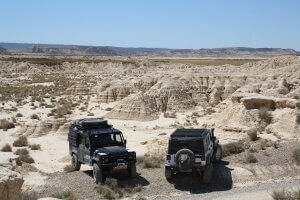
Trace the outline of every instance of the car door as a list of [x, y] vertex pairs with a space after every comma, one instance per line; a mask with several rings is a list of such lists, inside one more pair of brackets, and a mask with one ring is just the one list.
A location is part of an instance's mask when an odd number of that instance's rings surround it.
[[84, 150], [84, 161], [85, 163], [89, 163], [90, 161], [90, 141], [88, 136], [85, 137]]
[[85, 138], [83, 135], [80, 139], [80, 142], [78, 148], [78, 158], [80, 162], [84, 163], [85, 146]]

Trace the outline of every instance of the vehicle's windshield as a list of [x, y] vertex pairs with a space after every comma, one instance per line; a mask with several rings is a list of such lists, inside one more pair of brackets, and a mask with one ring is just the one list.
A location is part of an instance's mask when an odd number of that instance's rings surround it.
[[116, 133], [108, 133], [92, 134], [91, 137], [92, 137], [91, 142], [92, 140], [94, 144], [98, 144], [102, 146], [122, 145], [124, 144], [123, 140], [123, 136], [118, 132], [114, 132]]

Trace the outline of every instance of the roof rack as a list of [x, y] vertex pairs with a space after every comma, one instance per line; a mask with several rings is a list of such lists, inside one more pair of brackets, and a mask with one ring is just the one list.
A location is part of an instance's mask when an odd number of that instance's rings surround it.
[[206, 129], [202, 128], [204, 129], [176, 129], [171, 135], [171, 137], [206, 137], [210, 130], [211, 129]]

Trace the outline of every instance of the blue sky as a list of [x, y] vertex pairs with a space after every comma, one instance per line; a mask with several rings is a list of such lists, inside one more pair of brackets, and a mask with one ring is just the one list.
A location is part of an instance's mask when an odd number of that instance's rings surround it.
[[292, 48], [300, 51], [300, 0], [172, 0], [55, 0], [0, 0], [0, 42], [22, 42], [91, 45], [101, 45], [135, 47], [197, 48], [206, 48], [240, 46], [257, 47], [271, 47]]

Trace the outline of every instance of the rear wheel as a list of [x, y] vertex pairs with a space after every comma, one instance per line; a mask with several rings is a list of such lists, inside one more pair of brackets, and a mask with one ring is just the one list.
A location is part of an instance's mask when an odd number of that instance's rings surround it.
[[100, 168], [99, 167], [95, 162], [93, 165], [93, 176], [95, 183], [103, 183], [105, 182], [105, 178], [103, 172], [104, 171]]
[[81, 163], [79, 162], [76, 154], [73, 154], [72, 157], [71, 163], [74, 168], [75, 171], [79, 171], [81, 166]]
[[213, 161], [214, 163], [221, 162], [222, 158], [222, 147], [218, 144], [214, 151], [213, 157]]
[[132, 164], [128, 166], [127, 165], [128, 175], [132, 178], [133, 178], [137, 176], [136, 168], [136, 164], [134, 164], [136, 163]]
[[165, 176], [168, 182], [171, 182], [173, 178], [173, 173], [171, 169], [165, 168]]
[[210, 164], [209, 165], [203, 172], [203, 182], [206, 183], [210, 183], [210, 182], [212, 178], [213, 166], [214, 165]]

